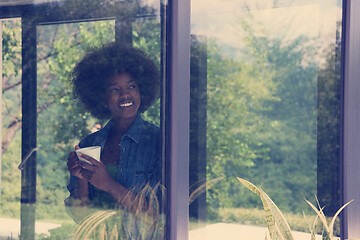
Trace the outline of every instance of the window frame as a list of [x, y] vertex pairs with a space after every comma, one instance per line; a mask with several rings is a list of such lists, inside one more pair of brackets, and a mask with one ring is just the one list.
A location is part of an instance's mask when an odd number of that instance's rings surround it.
[[168, 18], [169, 18], [167, 50], [168, 57], [167, 66], [168, 73], [166, 81], [167, 85], [165, 95], [166, 99], [165, 120], [165, 154], [167, 163], [166, 184], [168, 188], [167, 201], [167, 239], [174, 240], [188, 240], [189, 208], [189, 157], [190, 113], [190, 13], [190, 0], [169, 0], [169, 5]]
[[344, 0], [343, 3], [343, 57], [342, 61], [343, 73], [343, 110], [342, 114], [343, 118], [343, 132], [342, 149], [343, 153], [342, 166], [342, 192], [343, 204], [353, 199], [356, 200], [351, 204], [345, 208], [342, 221], [343, 239], [360, 238], [360, 189], [358, 185], [360, 181], [360, 177], [359, 173], [360, 169], [360, 130], [358, 127], [360, 120], [360, 109], [357, 103], [360, 103], [360, 78], [360, 70], [359, 66], [360, 62], [360, 18], [357, 13], [360, 11], [360, 2], [355, 0]]

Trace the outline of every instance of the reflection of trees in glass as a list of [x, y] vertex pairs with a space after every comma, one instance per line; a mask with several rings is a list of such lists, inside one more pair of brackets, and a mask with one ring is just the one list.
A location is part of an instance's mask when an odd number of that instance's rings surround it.
[[[338, 123], [339, 117], [337, 108], [332, 106], [339, 106], [339, 71], [333, 68], [340, 65], [334, 61], [334, 46], [328, 46], [327, 65], [321, 69], [315, 61], [317, 50], [311, 45], [312, 41], [302, 36], [290, 41], [257, 36], [246, 24], [244, 29], [247, 34], [244, 39], [246, 45], [238, 58], [232, 58], [222, 52], [216, 43], [209, 41], [208, 50], [207, 156], [207, 175], [208, 179], [224, 175], [228, 177], [241, 176], [254, 182], [264, 188], [282, 210], [299, 213], [303, 210], [310, 210], [303, 200], [304, 198], [313, 199], [313, 194], [317, 194], [317, 159], [324, 150], [317, 147], [317, 142], [329, 138], [334, 140], [327, 141], [327, 149], [338, 149]], [[209, 210], [225, 207], [258, 207], [258, 201], [237, 187], [235, 181], [224, 181], [208, 190], [207, 198]], [[324, 117], [332, 125], [325, 127], [318, 137], [318, 119]], [[323, 196], [331, 200], [333, 194], [337, 194], [338, 187], [333, 185], [339, 178], [335, 177], [328, 183], [335, 192]], [[325, 84], [325, 87], [319, 86], [320, 94], [326, 95], [326, 100], [318, 99], [318, 84]], [[322, 107], [335, 112], [325, 114]], [[329, 158], [329, 154], [324, 154], [322, 158]], [[338, 166], [335, 160], [333, 167]], [[333, 129], [328, 131], [328, 127]]]
[[[84, 111], [80, 103], [74, 101], [67, 78], [74, 65], [89, 48], [115, 40], [115, 20], [108, 20], [60, 24], [42, 25], [37, 27], [37, 52], [38, 110], [38, 142], [39, 150], [37, 154], [38, 164], [37, 203], [37, 218], [46, 218], [50, 219], [56, 217], [63, 218], [67, 216], [63, 209], [63, 201], [67, 194], [66, 186], [68, 179], [68, 172], [66, 168], [67, 156], [79, 139], [103, 124]], [[16, 168], [20, 162], [21, 136], [20, 132], [21, 126], [21, 34], [20, 19], [7, 22], [3, 25], [3, 67], [4, 71], [3, 86], [3, 132], [7, 138], [3, 137], [3, 148], [6, 138], [6, 148], [3, 154], [3, 170], [2, 199], [1, 204], [6, 204], [6, 207], [1, 207], [1, 213], [7, 212], [7, 216], [15, 216], [19, 215], [20, 185], [20, 171]], [[160, 20], [154, 16], [154, 10], [147, 7], [140, 7], [133, 2], [126, 16], [131, 17], [132, 25], [133, 45], [142, 49], [159, 62], [160, 54]], [[159, 103], [145, 114], [146, 119], [159, 123]], [[6, 130], [15, 125], [13, 135], [6, 135]], [[88, 13], [89, 2], [80, 10], [83, 14]], [[142, 15], [135, 21], [134, 14], [150, 14], [150, 18]], [[66, 14], [75, 14], [76, 8]], [[17, 125], [9, 123], [15, 118]], [[106, 14], [116, 13], [115, 8]], [[77, 1], [67, 1], [73, 4]], [[105, 1], [98, 1], [100, 5]]]

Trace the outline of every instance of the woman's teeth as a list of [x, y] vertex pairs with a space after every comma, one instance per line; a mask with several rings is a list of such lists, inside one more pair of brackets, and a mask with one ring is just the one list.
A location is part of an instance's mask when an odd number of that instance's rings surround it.
[[130, 103], [126, 103], [120, 104], [120, 107], [128, 107], [134, 104], [131, 102]]

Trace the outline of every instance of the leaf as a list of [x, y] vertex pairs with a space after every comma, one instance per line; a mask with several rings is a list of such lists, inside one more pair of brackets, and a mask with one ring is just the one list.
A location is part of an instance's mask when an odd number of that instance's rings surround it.
[[248, 181], [244, 179], [237, 177], [237, 178], [243, 185], [256, 194], [260, 196], [261, 194], [258, 187], [255, 186], [255, 185]]
[[272, 200], [262, 189], [260, 189], [262, 197], [267, 203], [268, 204], [271, 211], [274, 219], [275, 219], [275, 225], [278, 231], [276, 231], [280, 234], [281, 238], [282, 239], [286, 240], [290, 240], [294, 239], [291, 231], [290, 227], [285, 218], [274, 202]]
[[241, 178], [237, 178], [243, 185], [256, 194], [260, 196], [265, 212], [266, 217], [266, 221], [269, 231], [270, 237], [271, 239], [292, 240], [294, 239], [290, 228], [286, 220], [281, 212], [276, 205], [266, 193], [260, 188], [259, 188], [250, 182]]

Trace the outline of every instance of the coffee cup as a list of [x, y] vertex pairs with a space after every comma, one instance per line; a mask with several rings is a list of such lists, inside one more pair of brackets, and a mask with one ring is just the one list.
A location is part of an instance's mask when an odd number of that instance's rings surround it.
[[92, 165], [89, 161], [79, 156], [79, 153], [81, 153], [91, 157], [98, 161], [100, 161], [101, 146], [90, 146], [92, 147], [87, 147], [78, 149], [77, 148], [76, 153], [79, 159], [80, 160]]

